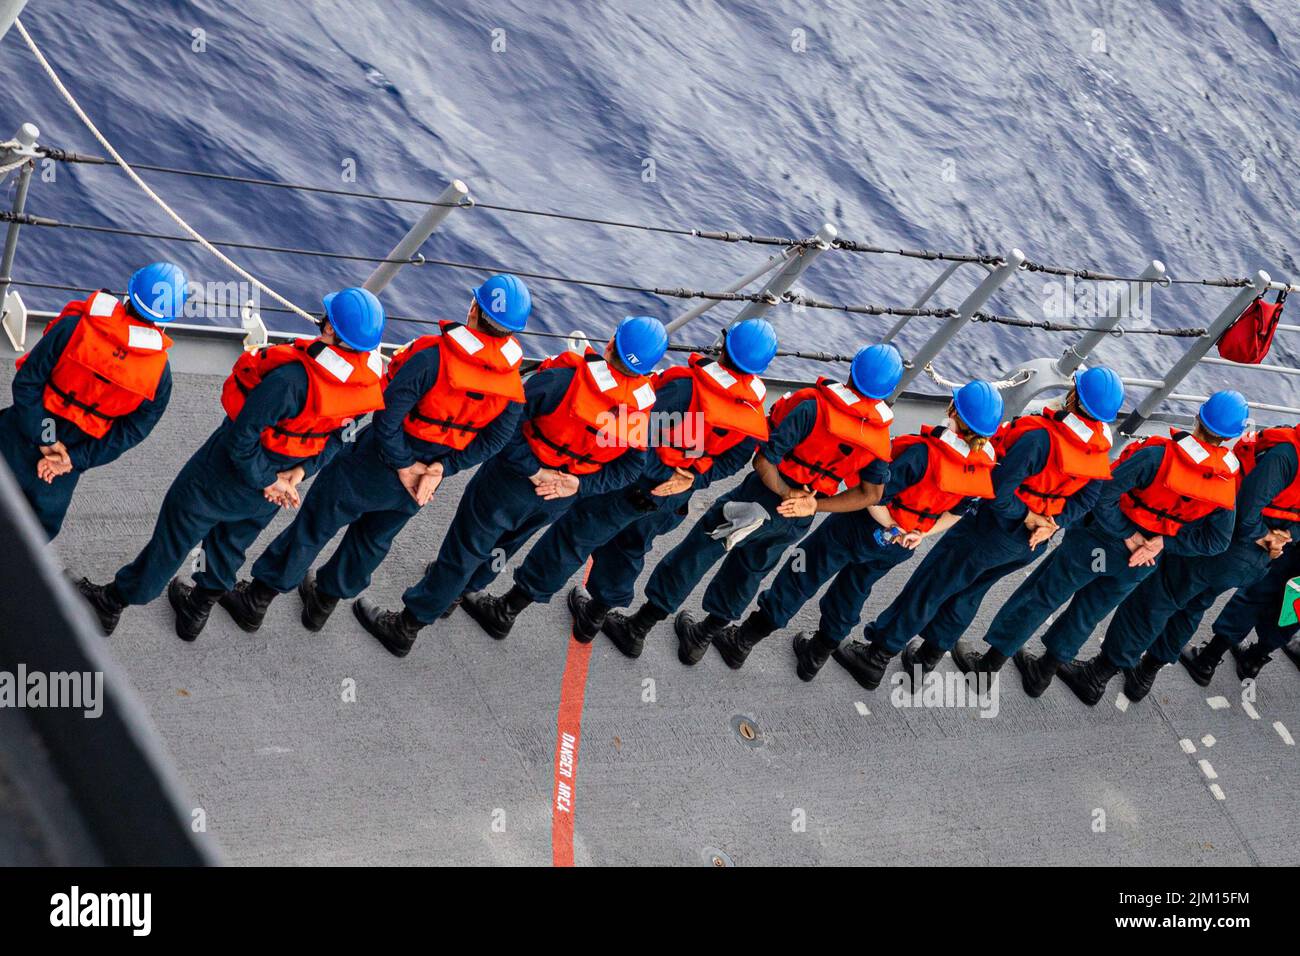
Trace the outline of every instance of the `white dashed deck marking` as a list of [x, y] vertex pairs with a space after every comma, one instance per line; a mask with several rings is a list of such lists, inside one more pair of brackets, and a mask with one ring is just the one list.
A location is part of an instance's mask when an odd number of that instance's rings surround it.
[[1291, 734], [1281, 721], [1276, 721], [1272, 726], [1287, 746], [1294, 746], [1295, 742]]
[[1201, 769], [1207, 779], [1214, 780], [1218, 778], [1218, 775], [1208, 760], [1201, 758], [1198, 762]]
[[1201, 743], [1207, 748], [1213, 747], [1216, 742], [1216, 738], [1209, 734], [1207, 734], [1201, 739]]
[[1257, 720], [1261, 718], [1259, 714], [1251, 702], [1243, 700], [1242, 706], [1244, 711], [1252, 720]]
[[1179, 741], [1180, 747], [1184, 753], [1189, 755], [1195, 753], [1196, 749], [1195, 744], [1190, 739], [1184, 738]]
[[1206, 702], [1212, 710], [1226, 709], [1229, 708], [1230, 704], [1226, 697], [1219, 696], [1207, 698]]
[[1131, 702], [1122, 691], [1116, 696], [1115, 705], [1120, 712], [1126, 712]]
[[1221, 801], [1225, 799], [1225, 794], [1221, 787], [1217, 784], [1211, 784], [1210, 790], [1217, 800]]
[[854, 706], [858, 714], [865, 717], [870, 715], [870, 711], [864, 702], [860, 701], [855, 701]]

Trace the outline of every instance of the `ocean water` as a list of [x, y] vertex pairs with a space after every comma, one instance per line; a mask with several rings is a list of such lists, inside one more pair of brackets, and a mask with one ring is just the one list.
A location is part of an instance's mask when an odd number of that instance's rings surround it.
[[[1294, 256], [1300, 192], [1294, 138], [1300, 126], [1300, 6], [1293, 0], [1041, 0], [980, 4], [950, 0], [509, 3], [501, 0], [348, 2], [32, 0], [22, 19], [93, 118], [129, 160], [429, 199], [459, 176], [479, 201], [670, 226], [804, 237], [830, 221], [844, 237], [880, 245], [994, 253], [1018, 247], [1032, 260], [1135, 275], [1155, 257], [1177, 278], [1270, 275], [1300, 281]], [[484, 265], [643, 286], [722, 289], [775, 250], [476, 209], [455, 212], [424, 248], [425, 255]], [[421, 211], [415, 206], [149, 174], [145, 177], [207, 237], [383, 256]], [[25, 228], [14, 275], [32, 281], [118, 287], [137, 264], [167, 255], [201, 281], [233, 278], [196, 246]], [[116, 170], [59, 165], [53, 182], [35, 181], [28, 211], [62, 219], [173, 233], [176, 228]], [[798, 288], [833, 302], [909, 306], [942, 266], [898, 257], [828, 252], [806, 273]], [[6, 86], [0, 135], [32, 120], [48, 145], [101, 153], [12, 31], [0, 44]], [[679, 315], [694, 303], [535, 280], [535, 328], [604, 335], [623, 314]], [[1028, 358], [1057, 353], [1073, 336], [981, 325], [968, 327], [936, 363], [945, 376], [996, 376]], [[236, 251], [235, 258], [292, 300], [314, 311], [323, 291], [364, 280], [369, 264]], [[477, 273], [427, 265], [403, 270], [383, 297], [392, 313], [460, 319]], [[880, 337], [892, 320], [778, 306], [771, 314], [786, 346], [846, 352]], [[1205, 325], [1230, 301], [1232, 290], [1180, 286], [1156, 290], [1140, 325]], [[1136, 336], [1104, 342], [1096, 356], [1133, 375], [1159, 375], [1186, 346], [1185, 340]], [[1199, 369], [1187, 391], [1232, 384], [1259, 400], [1297, 403], [1290, 377]], [[1041, 318], [1059, 289], [1028, 272], [1009, 282], [991, 307]], [[709, 343], [738, 307], [724, 303], [679, 334], [681, 342]], [[966, 266], [932, 304], [955, 305], [977, 276]], [[1300, 337], [1280, 335], [1271, 360], [1294, 366]], [[828, 366], [782, 358], [774, 374], [816, 375]], [[915, 319], [898, 341], [912, 351], [937, 320]], [[28, 303], [52, 309], [68, 296], [24, 289]], [[272, 328], [304, 328], [293, 316], [266, 314]], [[401, 341], [421, 329], [396, 323], [387, 338]]]

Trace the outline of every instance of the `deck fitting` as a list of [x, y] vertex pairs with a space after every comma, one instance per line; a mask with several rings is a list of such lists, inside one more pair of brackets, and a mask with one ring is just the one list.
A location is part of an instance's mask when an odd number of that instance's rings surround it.
[[753, 747], [761, 747], [764, 742], [761, 731], [756, 722], [751, 718], [741, 715], [731, 717], [730, 725], [732, 729], [746, 746]]
[[717, 848], [706, 846], [701, 852], [701, 856], [707, 865], [717, 868], [734, 867], [734, 863], [727, 853]]

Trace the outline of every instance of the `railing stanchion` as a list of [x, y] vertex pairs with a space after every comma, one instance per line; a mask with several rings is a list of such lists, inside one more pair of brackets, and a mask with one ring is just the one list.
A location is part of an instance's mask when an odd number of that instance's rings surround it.
[[[736, 293], [768, 273], [788, 262], [798, 255], [799, 248], [791, 246], [780, 254], [772, 256], [758, 268], [733, 283], [722, 291], [729, 293]], [[667, 331], [671, 334], [726, 300], [710, 299], [697, 305], [670, 322], [667, 326]]]
[[1271, 281], [1269, 275], [1261, 270], [1256, 273], [1250, 286], [1242, 288], [1228, 305], [1216, 318], [1203, 337], [1196, 339], [1188, 350], [1164, 377], [1160, 386], [1148, 393], [1117, 429], [1125, 437], [1133, 437], [1154, 412], [1173, 392], [1191, 370], [1219, 339], [1232, 322], [1236, 320], [1254, 298], [1268, 289]]
[[377, 295], [390, 283], [400, 268], [415, 256], [434, 230], [454, 209], [459, 207], [468, 195], [468, 187], [459, 180], [453, 180], [437, 199], [385, 258], [398, 261], [380, 263], [363, 284], [364, 288]]
[[[966, 264], [962, 261], [954, 261], [949, 263], [940, 275], [922, 294], [910, 308], [917, 309], [923, 309], [939, 288], [943, 286], [961, 266]], [[911, 320], [912, 316], [902, 316], [889, 330], [881, 341], [891, 344], [894, 339]]]
[[[23, 351], [26, 331], [26, 308], [17, 292], [10, 293], [10, 283], [20, 229], [19, 221], [10, 221], [0, 261], [0, 321], [8, 337], [16, 350]], [[17, 217], [25, 213], [25, 205], [34, 168], [34, 162], [28, 159], [19, 169], [12, 211]], [[39, 136], [38, 127], [25, 122], [14, 136], [19, 146], [18, 156], [31, 153]]]
[[892, 397], [896, 398], [924, 369], [957, 333], [962, 329], [1002, 285], [1018, 272], [1026, 256], [1018, 249], [1012, 249], [1005, 258], [1004, 264], [994, 269], [967, 297], [957, 309], [957, 314], [945, 322], [921, 347], [906, 365], [902, 378]]
[[[1096, 346], [1124, 321], [1132, 317], [1132, 305], [1131, 296], [1119, 296], [1112, 300], [1106, 315], [1099, 319], [1095, 329], [1086, 333], [1074, 344], [1066, 348], [1055, 364], [1055, 370], [1064, 377], [1069, 377], [1080, 367]], [[1136, 284], [1142, 286], [1158, 283], [1165, 278], [1165, 265], [1160, 260], [1152, 260], [1140, 275]]]

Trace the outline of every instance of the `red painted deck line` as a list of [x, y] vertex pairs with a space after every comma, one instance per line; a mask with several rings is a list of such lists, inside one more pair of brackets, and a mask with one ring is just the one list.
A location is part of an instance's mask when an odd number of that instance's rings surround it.
[[[577, 641], [570, 631], [558, 710], [552, 809], [552, 842], [553, 866], [574, 866], [574, 811], [576, 798], [578, 758], [582, 716], [590, 658], [594, 642], [586, 644]], [[585, 585], [591, 566], [588, 560], [583, 579]]]

